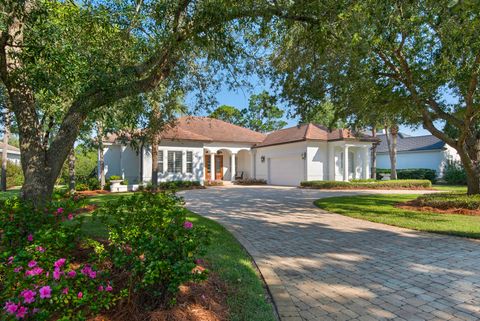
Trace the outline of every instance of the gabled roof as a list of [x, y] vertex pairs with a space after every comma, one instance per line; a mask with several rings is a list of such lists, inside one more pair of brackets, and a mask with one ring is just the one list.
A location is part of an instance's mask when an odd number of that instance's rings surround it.
[[[176, 140], [185, 140], [209, 142], [213, 141], [222, 142], [251, 143], [252, 145], [261, 142], [265, 139], [265, 135], [251, 130], [216, 119], [207, 117], [186, 116], [180, 118], [161, 132], [160, 135], [161, 139]], [[116, 141], [118, 136], [114, 134], [108, 135], [106, 141], [112, 143]]]
[[[14, 146], [10, 145], [7, 144], [7, 150], [11, 151], [20, 152], [20, 149]], [[0, 150], [3, 150], [4, 146], [4, 145], [1, 141], [0, 143]]]
[[375, 141], [374, 137], [356, 134], [346, 129], [335, 129], [330, 131], [326, 127], [316, 124], [310, 123], [296, 126], [275, 131], [267, 135], [266, 139], [262, 142], [256, 145], [255, 147], [262, 147], [296, 142], [308, 140], [334, 141], [341, 140]]
[[[399, 134], [397, 141], [397, 152], [416, 151], [441, 150], [445, 147], [445, 143], [436, 137], [432, 135], [418, 136], [410, 136], [403, 134]], [[377, 148], [377, 153], [388, 153], [388, 147], [385, 134], [377, 136], [381, 141]]]

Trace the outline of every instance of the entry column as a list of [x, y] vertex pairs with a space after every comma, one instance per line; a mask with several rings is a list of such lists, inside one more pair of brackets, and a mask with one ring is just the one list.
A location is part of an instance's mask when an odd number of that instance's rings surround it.
[[210, 157], [210, 180], [214, 181], [216, 177], [215, 176], [215, 153], [211, 152]]
[[231, 153], [231, 181], [233, 182], [235, 181], [236, 173], [235, 166], [236, 168], [236, 153]]

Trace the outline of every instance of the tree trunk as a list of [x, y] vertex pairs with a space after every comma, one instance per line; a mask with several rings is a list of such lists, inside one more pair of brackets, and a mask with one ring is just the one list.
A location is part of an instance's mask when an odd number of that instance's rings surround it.
[[[377, 147], [378, 143], [374, 142], [372, 145], [371, 152], [371, 177], [372, 179], [376, 179], [376, 170], [377, 164], [376, 166], [377, 160]], [[376, 127], [374, 126], [372, 126], [372, 137], [375, 138], [377, 137], [376, 132]]]
[[7, 175], [8, 153], [8, 146], [10, 134], [10, 117], [8, 109], [5, 114], [5, 121], [3, 137], [3, 142], [2, 153], [1, 160], [2, 158], [1, 181], [1, 190], [6, 192], [7, 188]]
[[105, 185], [105, 167], [104, 156], [103, 135], [103, 128], [101, 124], [97, 122], [97, 127], [98, 133], [97, 131], [98, 149], [98, 172], [100, 183], [100, 189], [104, 191]]
[[397, 178], [397, 171], [396, 166], [397, 160], [396, 162], [397, 156], [397, 144], [398, 130], [398, 126], [393, 124], [390, 128], [386, 127], [385, 126], [386, 133], [386, 137], [389, 153], [390, 158], [391, 170], [390, 178], [394, 180], [398, 179]]
[[154, 134], [152, 140], [152, 147], [151, 145], [152, 151], [152, 182], [152, 191], [157, 191], [158, 187], [158, 150], [159, 146], [158, 139], [157, 135]]
[[466, 173], [467, 183], [467, 194], [472, 195], [476, 194], [480, 194], [480, 139], [477, 139], [474, 133], [467, 138], [465, 142], [459, 146], [453, 146], [457, 151], [460, 157], [461, 161]]
[[69, 160], [69, 187], [70, 193], [71, 195], [75, 194], [76, 189], [75, 188], [75, 164], [76, 158], [75, 153], [75, 149], [73, 146], [72, 149], [69, 155], [68, 162]]

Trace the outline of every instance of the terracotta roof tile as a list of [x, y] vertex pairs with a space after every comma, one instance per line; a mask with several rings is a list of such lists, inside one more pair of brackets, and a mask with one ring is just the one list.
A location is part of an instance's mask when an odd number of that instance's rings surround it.
[[[209, 142], [211, 141], [226, 142], [249, 143], [254, 144], [262, 142], [266, 136], [260, 133], [216, 119], [205, 117], [186, 116], [180, 118], [173, 124], [169, 126], [160, 134], [162, 139], [204, 141]], [[107, 136], [106, 141], [112, 143], [116, 141], [119, 136], [115, 134]]]
[[331, 131], [323, 126], [311, 123], [307, 124], [303, 124], [269, 133], [263, 142], [256, 145], [256, 147], [261, 147], [295, 142], [309, 140], [335, 141], [336, 140], [350, 140], [371, 141], [375, 141], [374, 137], [356, 134], [346, 129], [335, 129]]
[[[20, 152], [20, 149], [14, 146], [10, 145], [7, 144], [7, 150], [13, 151]], [[0, 142], [0, 150], [3, 150], [4, 144]]]

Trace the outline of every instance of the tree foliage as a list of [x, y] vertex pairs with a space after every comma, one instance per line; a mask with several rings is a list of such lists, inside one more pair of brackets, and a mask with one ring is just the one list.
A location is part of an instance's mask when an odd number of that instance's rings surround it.
[[[271, 59], [275, 67], [275, 75], [282, 87], [284, 97], [301, 109], [306, 105], [316, 104], [320, 101], [331, 100], [336, 106], [338, 114], [366, 117], [380, 115], [399, 117], [411, 124], [421, 124], [434, 135], [447, 143], [458, 151], [469, 178], [469, 193], [480, 193], [480, 134], [478, 127], [480, 113], [478, 76], [480, 67], [480, 39], [478, 32], [480, 24], [480, 3], [476, 1], [435, 1], [431, 0], [413, 1], [392, 1], [368, 0], [359, 2], [342, 1], [308, 2], [297, 6], [297, 14], [303, 17], [302, 22], [278, 22], [282, 26], [272, 38], [278, 50], [272, 50]], [[442, 122], [448, 122], [457, 132], [456, 138], [438, 128]]]

